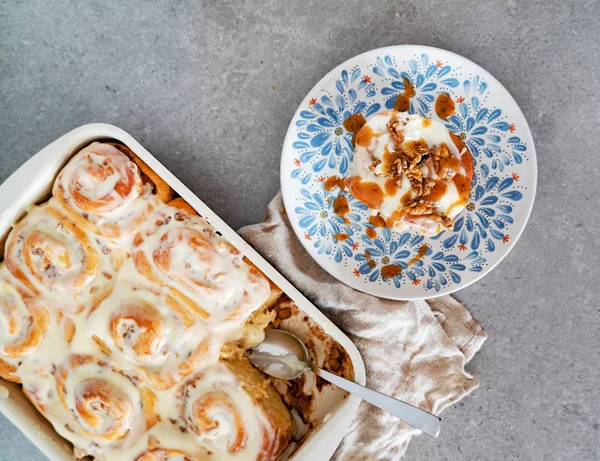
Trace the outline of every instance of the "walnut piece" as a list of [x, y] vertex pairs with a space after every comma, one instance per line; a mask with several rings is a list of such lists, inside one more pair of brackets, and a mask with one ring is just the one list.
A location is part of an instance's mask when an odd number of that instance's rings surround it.
[[454, 227], [454, 221], [453, 219], [441, 214], [433, 214], [426, 216], [429, 218], [435, 221], [443, 228], [447, 230], [452, 230]]
[[373, 172], [378, 165], [382, 163], [380, 160], [375, 159], [369, 167], [369, 170]]
[[456, 173], [451, 170], [447, 169], [444, 171], [440, 171], [441, 164], [444, 159], [447, 159], [451, 156], [446, 145], [442, 143], [442, 144], [431, 150], [431, 156], [436, 173], [442, 178], [450, 180]]
[[415, 193], [420, 197], [424, 196], [429, 194], [435, 185], [435, 181], [429, 178], [424, 177], [421, 169], [415, 166], [410, 166], [405, 172], [411, 183], [411, 186]]
[[403, 208], [407, 212], [412, 215], [427, 215], [432, 214], [435, 204], [431, 202], [424, 201], [424, 200], [417, 199], [407, 203]]
[[391, 137], [398, 147], [404, 140], [404, 136], [402, 127], [403, 125], [398, 116], [397, 113], [393, 113], [389, 121], [387, 126]]
[[413, 141], [409, 143], [405, 143], [402, 147], [402, 154], [407, 160], [409, 164], [416, 165], [421, 162], [423, 155], [429, 154], [429, 148], [423, 140]]

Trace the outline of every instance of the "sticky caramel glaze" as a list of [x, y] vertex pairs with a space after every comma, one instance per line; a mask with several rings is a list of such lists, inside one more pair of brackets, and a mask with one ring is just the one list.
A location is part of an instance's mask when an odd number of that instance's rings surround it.
[[377, 183], [361, 181], [359, 175], [346, 179], [346, 185], [351, 194], [363, 203], [373, 209], [378, 209], [384, 198], [384, 194], [381, 188]]
[[392, 278], [398, 275], [402, 272], [402, 268], [398, 265], [394, 264], [390, 264], [392, 265], [383, 266], [381, 270], [381, 274], [383, 278], [387, 279]]
[[366, 120], [362, 114], [353, 114], [346, 119], [343, 123], [344, 128], [353, 134], [352, 142], [354, 146], [358, 142], [358, 135], [361, 130], [366, 123]]
[[342, 195], [340, 195], [334, 200], [333, 207], [334, 213], [342, 217], [349, 213], [350, 211], [348, 204], [348, 201], [346, 197]]
[[447, 182], [444, 180], [438, 180], [433, 188], [429, 194], [424, 196], [423, 199], [430, 202], [438, 202], [442, 199], [445, 194], [447, 190]]
[[388, 178], [384, 186], [385, 191], [386, 195], [392, 196], [395, 195], [398, 189], [398, 185], [396, 183], [394, 178]]
[[393, 211], [391, 215], [385, 220], [386, 226], [387, 227], [391, 228], [393, 227], [406, 216], [406, 212], [398, 209], [394, 211]]
[[455, 104], [450, 95], [446, 93], [442, 93], [437, 97], [435, 104], [435, 109], [436, 113], [440, 118], [445, 120], [453, 115], [455, 111]]
[[330, 191], [334, 189], [335, 187], [339, 187], [344, 190], [345, 178], [335, 175], [330, 177], [324, 182], [324, 188], [326, 191]]
[[377, 133], [375, 133], [371, 127], [365, 124], [357, 134], [355, 140], [355, 144], [359, 146], [365, 147], [369, 146], [370, 143], [373, 138], [378, 137]]
[[[430, 152], [430, 148], [427, 142], [422, 138], [416, 140], [406, 141], [402, 144], [407, 148], [410, 148], [415, 150], [422, 155], [426, 155]], [[423, 119], [424, 121], [429, 119]], [[431, 123], [430, 119], [428, 123]]]
[[457, 207], [463, 207], [467, 204], [469, 197], [471, 189], [471, 181], [467, 177], [463, 175], [458, 174], [452, 179], [457, 189], [459, 197], [450, 207], [447, 214], [451, 214], [452, 210]]
[[371, 224], [376, 227], [386, 227], [386, 224], [384, 218], [379, 215], [374, 215], [376, 216], [371, 216], [369, 219], [370, 224]]
[[412, 191], [409, 189], [401, 198], [399, 207], [391, 213], [391, 215], [387, 217], [384, 221], [384, 226], [380, 227], [387, 227], [392, 228], [400, 221], [406, 216], [406, 211], [403, 210], [404, 205], [411, 200], [412, 196]]
[[381, 159], [382, 160], [381, 167], [381, 175], [388, 175], [390, 171], [390, 168], [394, 161], [400, 157], [394, 152], [390, 150], [389, 145], [386, 144], [384, 147], [384, 152]]
[[461, 139], [453, 133], [449, 132], [451, 138], [458, 150], [461, 154], [461, 163], [466, 172], [466, 176], [471, 182], [474, 176], [474, 168], [473, 159], [470, 152], [467, 147]]
[[455, 156], [452, 155], [447, 157], [440, 159], [438, 167], [436, 172], [439, 177], [446, 178], [450, 178], [459, 172], [462, 162]]
[[410, 266], [417, 262], [424, 257], [427, 252], [429, 248], [428, 245], [425, 244], [420, 247], [419, 251], [415, 257], [409, 261], [408, 266]]
[[399, 94], [396, 100], [394, 105], [394, 109], [400, 112], [405, 112], [409, 110], [410, 106], [410, 98], [414, 96], [415, 94], [414, 86], [411, 83], [407, 77], [403, 77], [404, 87], [404, 93]]

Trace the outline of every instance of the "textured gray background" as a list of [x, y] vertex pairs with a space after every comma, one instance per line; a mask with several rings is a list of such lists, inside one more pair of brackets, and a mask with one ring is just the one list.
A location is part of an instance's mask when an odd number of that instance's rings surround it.
[[[490, 71], [510, 90], [527, 117], [535, 139], [540, 166], [537, 201], [529, 225], [513, 252], [485, 279], [458, 294], [488, 331], [490, 339], [469, 367], [481, 380], [480, 389], [444, 414], [443, 433], [436, 441], [421, 436], [409, 446], [407, 460], [599, 460], [600, 372], [599, 246], [596, 233], [600, 224], [598, 190], [600, 12], [597, 1], [516, 1], [512, 0], [383, 2], [377, 7], [355, 0], [340, 3], [311, 1], [212, 2], [184, 1], [94, 1], [41, 0], [25, 2], [0, 1], [0, 182], [38, 150], [72, 128], [95, 120], [115, 124], [130, 132], [234, 228], [260, 220], [266, 205], [279, 188], [279, 153], [288, 124], [298, 104], [317, 81], [333, 67], [362, 51], [393, 44], [414, 43], [442, 47], [470, 58]], [[0, 415], [0, 460], [43, 460], [43, 456]]]

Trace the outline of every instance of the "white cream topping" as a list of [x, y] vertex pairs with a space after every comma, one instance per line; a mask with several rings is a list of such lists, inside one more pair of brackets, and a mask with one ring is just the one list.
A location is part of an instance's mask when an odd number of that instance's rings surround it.
[[[7, 241], [5, 262], [0, 265], [0, 372], [7, 365], [16, 369], [13, 375], [23, 383], [23, 389], [60, 435], [74, 444], [76, 456], [91, 455], [98, 460], [135, 460], [150, 448], [175, 450], [168, 459], [191, 457], [242, 461], [256, 460], [265, 439], [275, 440], [275, 429], [226, 367], [216, 362], [223, 343], [244, 336], [244, 320], [272, 294], [268, 280], [244, 261], [242, 256], [204, 220], [161, 203], [155, 196], [144, 193], [125, 200], [91, 224], [107, 222], [129, 229], [112, 238], [101, 236], [75, 219], [67, 209], [70, 204], [53, 196], [47, 204], [33, 208], [11, 233]], [[111, 173], [98, 184], [97, 177], [85, 172], [77, 179], [82, 195], [90, 199], [117, 198], [111, 188], [117, 184], [125, 167], [116, 160], [118, 175]], [[199, 434], [192, 429], [193, 399], [214, 391], [223, 392], [230, 404], [210, 406], [206, 417], [219, 425], [205, 424]], [[230, 452], [229, 445], [235, 424], [230, 408], [238, 410], [246, 436], [238, 451]], [[40, 337], [17, 355], [8, 353], [11, 345], [26, 341], [35, 317]], [[57, 184], [71, 184], [80, 152], [57, 178]], [[124, 433], [109, 441], [104, 436], [124, 427]], [[113, 217], [136, 216], [136, 221], [120, 222]], [[188, 388], [190, 397], [184, 400], [181, 395]], [[169, 453], [155, 451], [166, 459]], [[91, 165], [101, 161], [93, 156]], [[86, 357], [77, 365], [76, 357]]]
[[[385, 186], [390, 176], [383, 173], [385, 146], [393, 153], [395, 143], [390, 134], [388, 127], [391, 117], [391, 112], [383, 112], [373, 116], [366, 124], [374, 133], [368, 146], [355, 145], [354, 160], [349, 170], [348, 177], [359, 176], [362, 181], [377, 183], [384, 193], [384, 198], [378, 209], [384, 219], [390, 218], [394, 212], [401, 210], [403, 197], [413, 199], [417, 197], [406, 174], [402, 173], [401, 185], [394, 194], [387, 194]], [[402, 124], [404, 137], [403, 146], [412, 141], [424, 140], [431, 147], [446, 144], [450, 153], [460, 159], [462, 154], [453, 142], [449, 132], [443, 124], [415, 115], [410, 115], [406, 113], [398, 113], [398, 117]], [[445, 193], [435, 207], [434, 212], [443, 214], [452, 218], [461, 212], [464, 206], [454, 206], [459, 197], [455, 184], [451, 181], [446, 181], [447, 188]], [[423, 231], [422, 226], [404, 221], [399, 221], [392, 230], [401, 231], [413, 227]], [[424, 164], [420, 166], [424, 176], [428, 175], [433, 179], [438, 179], [436, 174]], [[375, 159], [381, 162], [373, 170], [371, 166]], [[462, 166], [458, 173], [464, 175], [465, 171]]]

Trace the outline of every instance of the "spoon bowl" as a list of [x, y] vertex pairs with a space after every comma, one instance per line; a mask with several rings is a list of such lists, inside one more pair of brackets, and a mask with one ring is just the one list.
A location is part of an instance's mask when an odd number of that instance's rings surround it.
[[305, 369], [310, 369], [308, 351], [304, 343], [294, 335], [286, 331], [275, 329], [271, 329], [266, 332], [265, 340], [254, 348], [246, 352], [247, 357], [253, 365], [268, 375], [272, 376], [279, 379], [290, 380], [297, 378], [303, 373]]

